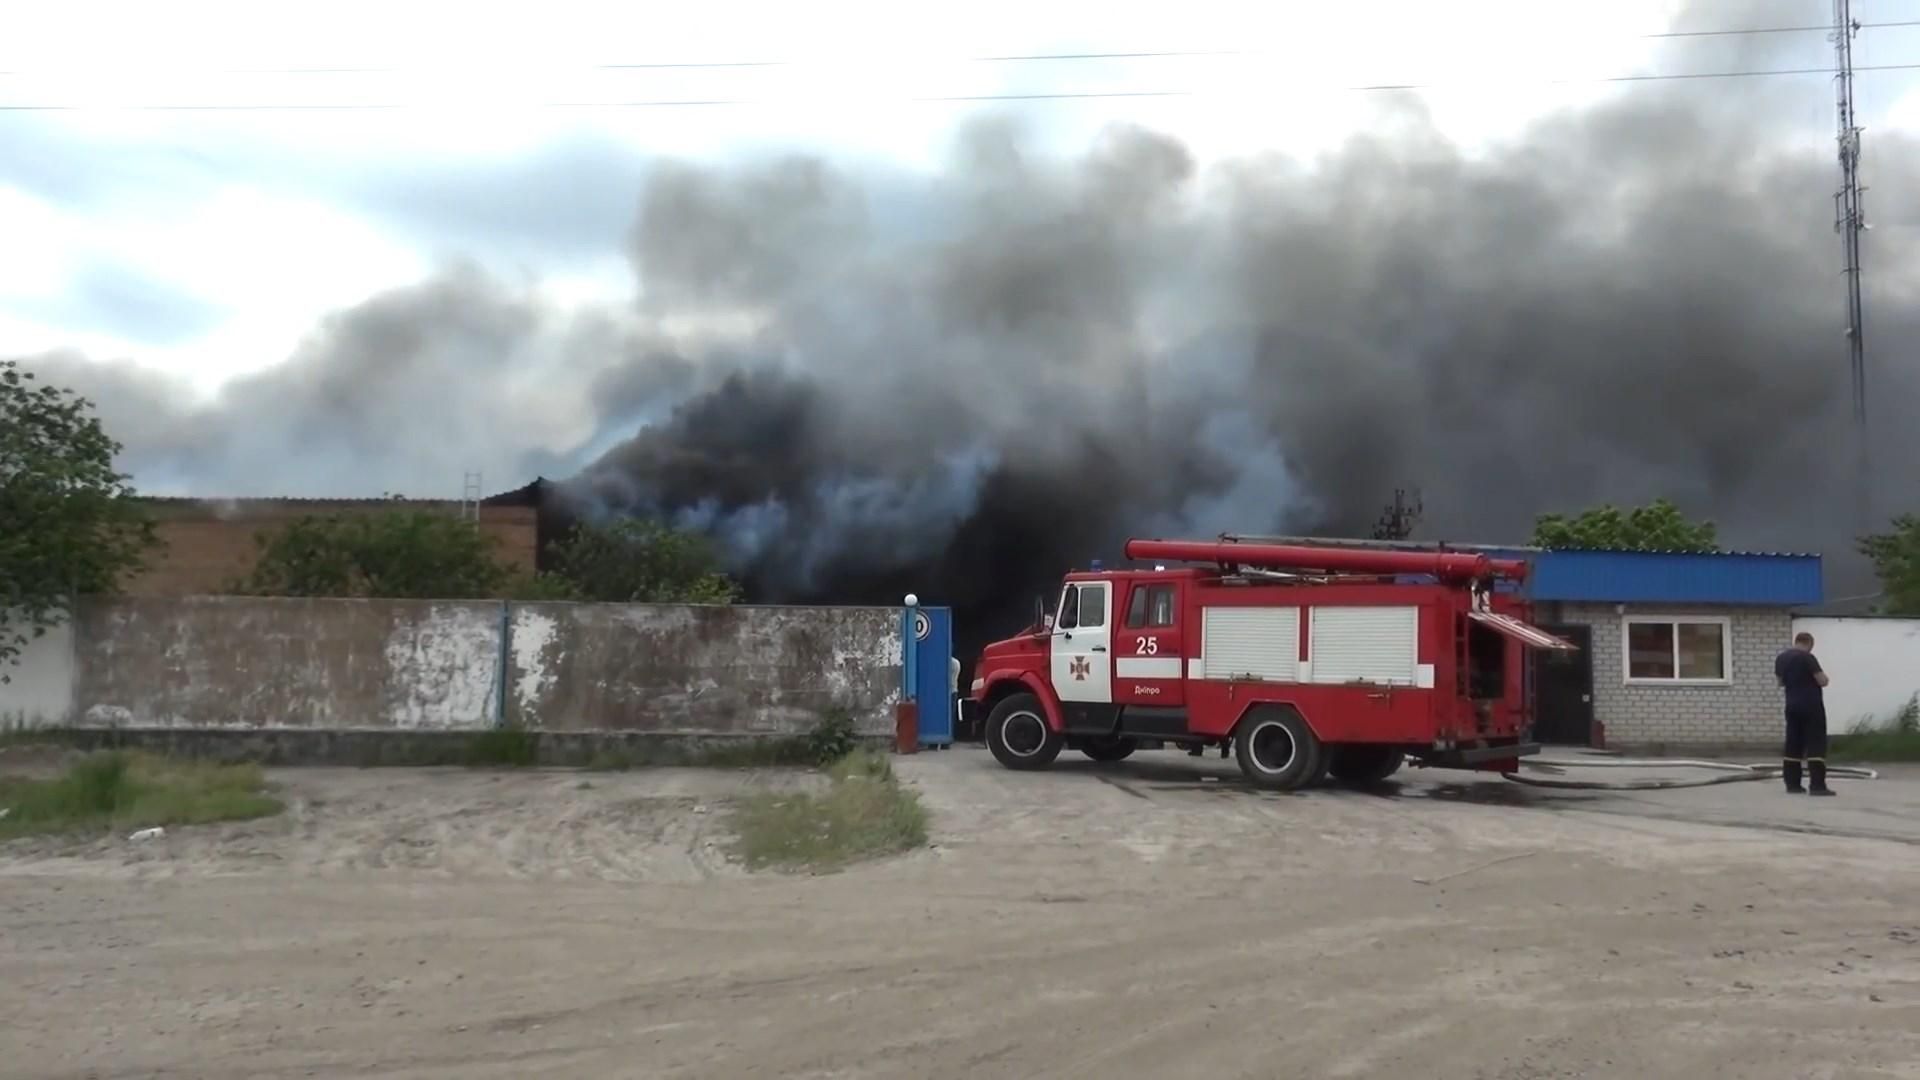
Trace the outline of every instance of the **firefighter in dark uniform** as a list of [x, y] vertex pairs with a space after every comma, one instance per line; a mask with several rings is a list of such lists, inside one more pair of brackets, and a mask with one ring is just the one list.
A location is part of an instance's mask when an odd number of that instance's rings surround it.
[[[1785, 743], [1783, 757], [1783, 776], [1787, 792], [1827, 796], [1835, 794], [1826, 784], [1826, 765], [1827, 729], [1822, 690], [1830, 681], [1813, 653], [1814, 637], [1804, 632], [1796, 635], [1793, 646], [1779, 653], [1775, 665], [1776, 676], [1783, 689], [1785, 704]], [[1802, 765], [1806, 768], [1809, 787], [1802, 787]]]

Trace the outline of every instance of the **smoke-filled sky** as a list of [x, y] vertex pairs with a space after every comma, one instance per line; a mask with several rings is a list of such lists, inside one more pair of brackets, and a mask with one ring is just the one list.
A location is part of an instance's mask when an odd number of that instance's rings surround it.
[[[1357, 34], [1335, 68], [1317, 8], [1283, 12], [1259, 34], [1200, 10], [1177, 23], [980, 21], [961, 38], [894, 28], [920, 54], [1235, 48], [1272, 40], [1290, 80], [1220, 84], [1194, 99], [928, 106], [857, 100], [919, 77], [883, 26], [856, 57], [893, 56], [837, 109], [590, 110], [595, 118], [505, 109], [489, 144], [485, 111], [448, 113], [0, 113], [0, 232], [29, 254], [0, 271], [0, 352], [93, 395], [140, 485], [173, 494], [450, 494], [476, 468], [493, 490], [566, 477], [589, 509], [664, 512], [715, 533], [763, 598], [880, 600], [908, 588], [951, 602], [997, 581], [1020, 592], [1139, 533], [1363, 531], [1398, 485], [1424, 491], [1427, 538], [1522, 540], [1536, 513], [1663, 496], [1719, 521], [1730, 544], [1845, 550], [1852, 528], [1830, 87], [1815, 77], [1588, 85], [1591, 75], [1821, 66], [1830, 48], [1819, 33], [1647, 41], [1636, 33], [1819, 24], [1826, 3], [1703, 3], [1565, 4], [1548, 20], [1457, 5], [1376, 4], [1374, 13], [1406, 35]], [[1912, 206], [1920, 169], [1904, 75], [1862, 76], [1869, 181], [1868, 316], [1879, 513], [1920, 507], [1909, 415], [1920, 386], [1906, 345], [1920, 328]], [[959, 65], [967, 93], [1192, 87], [1196, 71], [1138, 60], [1038, 73]], [[654, 59], [751, 59], [808, 49], [762, 36], [691, 37]], [[1920, 63], [1920, 31], [1865, 30], [1862, 63]], [[240, 102], [267, 90], [164, 80], [119, 91]], [[670, 84], [612, 88], [616, 97], [749, 96], [770, 91]], [[1412, 80], [1465, 88], [1378, 95], [1328, 87]], [[257, 66], [405, 62], [279, 52]], [[27, 87], [48, 102], [79, 91], [47, 75]], [[402, 93], [350, 82], [334, 95]], [[900, 95], [964, 92], [920, 83]]]

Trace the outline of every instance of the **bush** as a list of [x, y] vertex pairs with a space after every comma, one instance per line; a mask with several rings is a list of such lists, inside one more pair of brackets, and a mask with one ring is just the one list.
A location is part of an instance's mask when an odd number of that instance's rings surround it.
[[719, 554], [705, 536], [646, 519], [621, 519], [601, 524], [578, 526], [552, 550], [553, 576], [564, 582], [570, 595], [560, 598], [609, 602], [730, 604], [738, 597], [738, 586], [722, 572]]
[[1844, 761], [1885, 762], [1920, 761], [1920, 693], [1916, 693], [1887, 724], [1879, 724], [1870, 719], [1861, 721], [1847, 734], [1835, 737], [1830, 752], [1832, 759]]
[[852, 715], [846, 709], [836, 708], [828, 711], [808, 734], [805, 741], [807, 755], [812, 763], [826, 765], [837, 761], [853, 753], [858, 748], [858, 739]]
[[1897, 732], [1909, 734], [1920, 733], [1920, 692], [1916, 692], [1896, 715], [1890, 729]]
[[507, 583], [510, 572], [497, 561], [495, 541], [469, 521], [450, 514], [405, 508], [404, 500], [395, 500], [394, 510], [362, 514], [303, 517], [258, 540], [262, 555], [248, 578], [232, 588], [245, 594], [282, 596], [468, 599], [494, 596]]

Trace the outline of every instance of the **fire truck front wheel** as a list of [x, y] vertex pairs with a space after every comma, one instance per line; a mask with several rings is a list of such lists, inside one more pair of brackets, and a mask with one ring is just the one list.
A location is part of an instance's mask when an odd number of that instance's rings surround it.
[[1018, 770], [1046, 769], [1063, 749], [1064, 739], [1047, 725], [1041, 702], [1031, 694], [1022, 693], [1009, 696], [994, 706], [987, 723], [986, 740], [994, 757], [1005, 767]]
[[1242, 773], [1253, 786], [1271, 790], [1294, 790], [1308, 786], [1324, 774], [1325, 762], [1319, 739], [1296, 710], [1281, 705], [1256, 708], [1241, 721], [1236, 736], [1236, 754]]

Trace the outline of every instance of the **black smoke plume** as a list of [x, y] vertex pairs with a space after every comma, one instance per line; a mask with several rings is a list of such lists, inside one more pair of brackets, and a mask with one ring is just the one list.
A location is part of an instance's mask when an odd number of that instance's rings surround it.
[[[1828, 549], [1844, 566], [1856, 515], [1835, 238], [1826, 215], [1834, 171], [1810, 149], [1769, 146], [1752, 127], [1655, 98], [1550, 120], [1506, 147], [1472, 157], [1437, 137], [1417, 115], [1308, 166], [1275, 158], [1199, 173], [1177, 142], [1143, 131], [1117, 131], [1082, 160], [1036, 158], [1004, 127], [974, 130], [955, 171], [905, 196], [804, 159], [743, 171], [685, 169], [658, 178], [645, 196], [631, 251], [650, 304], [751, 314], [761, 358], [597, 460], [574, 485], [586, 505], [622, 512], [667, 512], [715, 533], [766, 599], [890, 601], [910, 588], [1004, 627], [1063, 567], [1114, 555], [1126, 534], [1274, 530], [1360, 536], [1397, 484], [1423, 488], [1426, 537], [1523, 542], [1537, 513], [1664, 496], [1716, 521], [1737, 545]], [[1877, 364], [1877, 506], [1912, 501], [1911, 370], [1891, 361], [1912, 329], [1910, 255], [1875, 251]], [[1913, 147], [1889, 140], [1876, 148], [1880, 185], [1903, 190], [1912, 178]]]
[[[1442, 138], [1418, 107], [1386, 106], [1366, 133], [1310, 162], [1275, 156], [1200, 168], [1178, 141], [1145, 130], [1116, 128], [1079, 157], [1049, 157], [1011, 123], [985, 120], [965, 132], [948, 167], [931, 177], [854, 168], [803, 155], [726, 168], [663, 164], [651, 171], [627, 245], [638, 288], [631, 309], [566, 311], [469, 270], [371, 301], [326, 323], [289, 363], [237, 383], [209, 406], [184, 405], [131, 374], [41, 357], [101, 399], [142, 481], [159, 476], [210, 493], [357, 493], [448, 481], [479, 462], [498, 485], [556, 473], [576, 514], [660, 513], [713, 534], [760, 601], [892, 603], [907, 590], [956, 607], [969, 643], [1019, 624], [1033, 597], [1069, 566], [1116, 556], [1126, 535], [1266, 530], [1362, 535], [1396, 485], [1423, 489], [1425, 539], [1525, 541], [1535, 514], [1664, 496], [1717, 521], [1730, 544], [1825, 550], [1844, 588], [1856, 529], [1830, 140], [1768, 126], [1771, 107], [1815, 91], [1806, 80], [1777, 91], [1636, 88], [1593, 108], [1552, 116], [1494, 148], [1466, 150]], [[1920, 503], [1912, 423], [1915, 256], [1898, 241], [1868, 245], [1876, 516]], [[1867, 157], [1879, 205], [1896, 225], [1920, 157], [1904, 138], [1879, 137]]]

